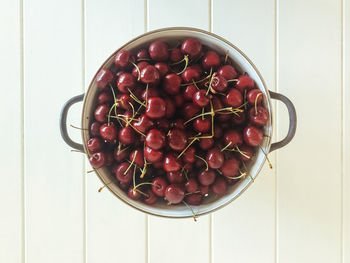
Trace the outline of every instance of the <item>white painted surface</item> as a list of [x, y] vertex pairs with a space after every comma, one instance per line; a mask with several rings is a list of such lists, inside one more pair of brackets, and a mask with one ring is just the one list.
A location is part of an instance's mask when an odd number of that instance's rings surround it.
[[[0, 62], [1, 90], [5, 96], [1, 104], [1, 136], [4, 141], [0, 155], [2, 166], [0, 200], [0, 262], [152, 262], [277, 262], [281, 263], [296, 262], [350, 262], [350, 85], [349, 67], [350, 19], [350, 4], [348, 0], [303, 1], [299, 0], [237, 1], [220, 0], [202, 1], [110, 1], [75, 1], [3, 0], [0, 4]], [[256, 64], [269, 88], [287, 95], [296, 105], [299, 121], [296, 137], [290, 145], [270, 155], [274, 169], [265, 168], [250, 189], [236, 201], [210, 216], [201, 217], [196, 224], [191, 220], [172, 220], [146, 216], [124, 205], [107, 191], [97, 192], [101, 184], [94, 174], [87, 174], [82, 155], [71, 153], [60, 137], [58, 127], [58, 115], [62, 105], [69, 98], [82, 92], [87, 86], [101, 62], [123, 43], [145, 31], [167, 26], [191, 26], [209, 30], [226, 38], [244, 51]], [[283, 105], [277, 103], [276, 138], [283, 138], [287, 125], [286, 111]], [[76, 105], [71, 112], [68, 122], [79, 126], [80, 106]], [[79, 140], [79, 131], [69, 130], [75, 140]]]

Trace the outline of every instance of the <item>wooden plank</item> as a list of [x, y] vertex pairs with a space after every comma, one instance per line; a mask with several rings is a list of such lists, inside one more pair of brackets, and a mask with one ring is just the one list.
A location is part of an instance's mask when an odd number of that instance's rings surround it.
[[[106, 189], [99, 193], [96, 191], [103, 185], [94, 173], [87, 174], [87, 189], [86, 187], [87, 198], [87, 262], [144, 262], [147, 256], [146, 235], [146, 223], [147, 217], [143, 214], [127, 206], [119, 200]], [[86, 3], [86, 75], [86, 88], [87, 88], [93, 76], [104, 60], [124, 43], [144, 32], [144, 1], [140, 0], [134, 1], [97, 1], [87, 0]], [[88, 171], [92, 168], [88, 165]]]
[[[210, 240], [210, 216], [204, 216], [199, 218], [196, 223], [191, 219], [169, 219], [154, 217], [149, 217], [149, 262], [156, 263], [165, 261], [170, 263], [173, 262], [210, 262], [211, 247]], [[202, 29], [209, 30], [209, 1], [188, 1], [182, 0], [174, 2], [158, 0], [150, 0], [148, 4], [148, 9], [149, 19], [148, 30], [151, 30], [164, 27], [181, 26], [197, 27]], [[178, 248], [181, 253], [172, 253]]]
[[[25, 169], [25, 198], [26, 202], [25, 215], [25, 238], [26, 262], [82, 262], [84, 257], [84, 244], [83, 187], [83, 156], [79, 153], [71, 153], [68, 146], [61, 140], [58, 124], [58, 117], [63, 103], [71, 97], [82, 92], [82, 66], [81, 38], [82, 34], [81, 13], [81, 1], [72, 2], [67, 0], [59, 1], [51, 1], [27, 0], [24, 6], [24, 113]], [[69, 123], [79, 123], [80, 113], [77, 106], [70, 114]]]
[[[267, 163], [257, 179], [245, 193], [231, 204], [213, 215], [213, 262], [224, 262], [231, 257], [238, 262], [274, 262], [275, 254], [275, 186], [276, 172], [275, 153], [268, 155], [274, 167], [273, 171], [269, 169]], [[223, 37], [241, 49], [255, 64], [265, 80], [267, 87], [271, 90], [275, 90], [275, 31], [275, 16], [274, 7], [275, 3], [273, 0], [265, 1], [254, 0], [242, 1], [213, 0], [213, 32]]]
[[[278, 91], [286, 95], [293, 101], [298, 112], [298, 127], [296, 136], [293, 142], [278, 153], [278, 171], [277, 240], [278, 248], [277, 261], [286, 263], [291, 262], [341, 262], [341, 126], [341, 1], [326, 0], [322, 1], [311, 0], [307, 1], [298, 0], [294, 1], [281, 0], [279, 4], [278, 13], [278, 42], [279, 48]], [[284, 114], [278, 118], [278, 127], [286, 127], [288, 121]], [[280, 136], [285, 135], [281, 131]]]
[[0, 43], [0, 56], [2, 60], [0, 64], [0, 70], [3, 82], [2, 87], [4, 97], [0, 105], [1, 116], [0, 120], [2, 124], [1, 132], [1, 136], [4, 140], [3, 150], [0, 153], [0, 158], [3, 170], [0, 176], [1, 183], [4, 187], [0, 193], [0, 206], [4, 212], [2, 213], [0, 227], [0, 262], [21, 262], [23, 254], [22, 247], [22, 224], [23, 220], [22, 185], [22, 121], [21, 66], [21, 5], [20, 1], [8, 1], [0, 1], [0, 35], [5, 36]]

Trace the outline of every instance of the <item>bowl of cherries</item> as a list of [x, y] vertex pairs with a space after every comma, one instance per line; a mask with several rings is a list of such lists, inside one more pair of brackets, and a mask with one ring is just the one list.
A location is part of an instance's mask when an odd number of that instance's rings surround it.
[[[289, 99], [282, 95], [268, 90], [258, 70], [242, 51], [226, 40], [214, 34], [194, 28], [165, 28], [146, 33], [128, 42], [113, 53], [101, 66], [92, 80], [86, 93], [72, 98], [63, 107], [60, 121], [62, 137], [68, 145], [87, 154], [91, 165], [105, 187], [126, 204], [146, 213], [166, 217], [193, 217], [215, 211], [237, 198], [254, 181], [265, 162], [269, 163], [267, 153], [284, 146], [292, 140], [296, 130], [296, 114], [294, 106]], [[277, 99], [286, 105], [289, 115], [289, 130], [285, 138], [279, 142], [271, 143], [273, 130], [271, 99]], [[83, 100], [82, 119], [82, 145], [73, 141], [68, 137], [66, 119], [70, 105]]]

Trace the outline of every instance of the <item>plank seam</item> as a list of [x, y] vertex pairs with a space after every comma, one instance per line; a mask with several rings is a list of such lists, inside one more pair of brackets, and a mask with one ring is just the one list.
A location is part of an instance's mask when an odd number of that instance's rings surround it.
[[344, 114], [345, 116], [345, 104], [344, 91], [345, 75], [344, 68], [345, 70], [344, 63], [344, 54], [345, 54], [344, 50], [345, 44], [344, 46], [345, 36], [344, 25], [345, 25], [344, 21], [345, 17], [344, 10], [344, 0], [341, 0], [341, 89], [340, 93], [341, 97], [341, 121], [342, 119], [341, 126], [341, 136], [340, 134], [341, 140], [341, 178], [341, 211], [340, 224], [341, 228], [340, 239], [340, 244], [341, 262], [345, 263], [344, 244], [344, 188], [344, 175], [345, 169], [344, 158], [345, 146], [344, 148], [345, 141], [344, 137], [345, 121]]

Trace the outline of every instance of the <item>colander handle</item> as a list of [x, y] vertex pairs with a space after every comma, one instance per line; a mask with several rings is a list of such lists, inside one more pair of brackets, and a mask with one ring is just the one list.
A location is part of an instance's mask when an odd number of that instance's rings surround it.
[[66, 102], [63, 107], [61, 111], [60, 118], [60, 129], [61, 135], [64, 141], [71, 147], [77, 150], [84, 151], [83, 145], [75, 142], [69, 137], [67, 129], [67, 115], [70, 107], [74, 104], [83, 100], [85, 94], [83, 94], [73, 97]]
[[272, 143], [271, 147], [270, 148], [270, 152], [271, 152], [278, 149], [283, 147], [289, 143], [293, 138], [296, 132], [297, 122], [296, 110], [292, 102], [285, 96], [281, 94], [270, 91], [269, 90], [270, 98], [278, 100], [284, 103], [287, 108], [289, 116], [289, 129], [287, 134], [285, 138], [278, 142]]

